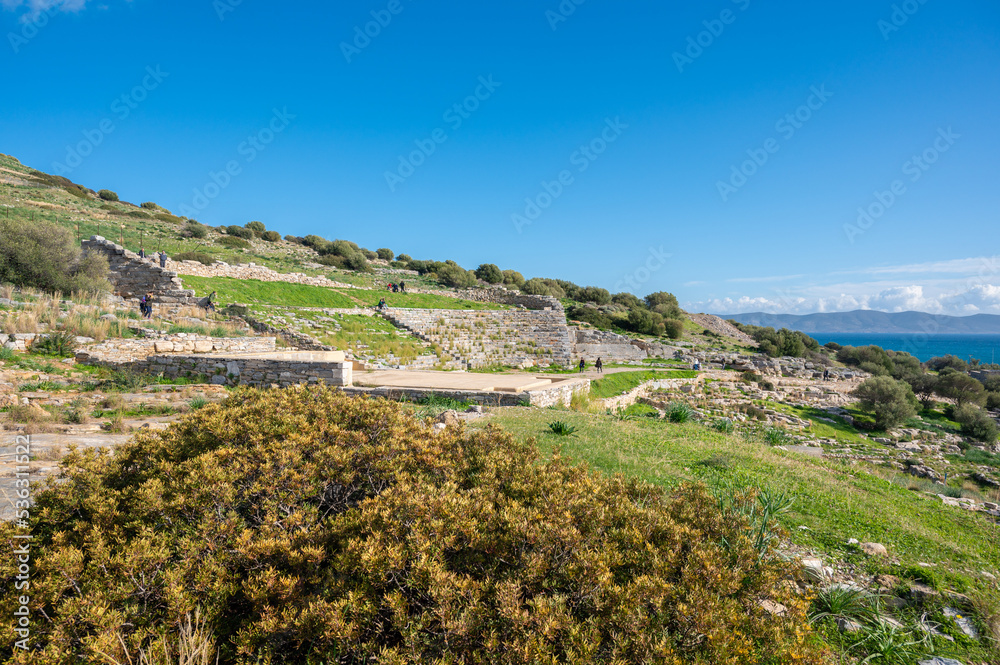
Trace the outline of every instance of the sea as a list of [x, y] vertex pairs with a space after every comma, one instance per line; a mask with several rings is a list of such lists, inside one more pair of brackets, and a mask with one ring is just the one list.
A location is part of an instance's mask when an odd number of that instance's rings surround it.
[[982, 363], [991, 363], [1000, 361], [1000, 334], [964, 334], [948, 335], [857, 333], [806, 333], [821, 344], [832, 342], [845, 346], [860, 346], [875, 345], [887, 350], [908, 352], [922, 361], [950, 354], [967, 361], [977, 359]]

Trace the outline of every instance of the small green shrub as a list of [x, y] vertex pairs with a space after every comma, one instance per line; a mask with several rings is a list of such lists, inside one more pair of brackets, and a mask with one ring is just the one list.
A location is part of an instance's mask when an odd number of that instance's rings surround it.
[[181, 218], [166, 212], [158, 212], [153, 215], [154, 218], [163, 221], [175, 224], [180, 224], [185, 221]]
[[729, 418], [717, 418], [712, 423], [712, 428], [716, 431], [721, 433], [732, 434], [735, 430], [735, 425], [733, 420]]
[[259, 221], [251, 221], [245, 225], [245, 228], [251, 231], [254, 236], [259, 238], [266, 230], [265, 224]]
[[833, 585], [820, 591], [813, 600], [810, 616], [812, 621], [821, 621], [825, 619], [842, 619], [867, 621], [877, 617], [876, 597], [866, 590], [845, 585]]
[[992, 443], [996, 441], [998, 436], [998, 426], [992, 417], [982, 409], [972, 404], [965, 404], [954, 409], [954, 420], [961, 423], [961, 433], [983, 443]]
[[216, 258], [208, 253], [196, 251], [181, 252], [173, 256], [173, 260], [178, 261], [195, 261], [207, 266], [213, 264], [216, 260]]
[[59, 332], [49, 334], [35, 340], [31, 347], [31, 352], [36, 354], [67, 358], [75, 356], [76, 348], [75, 334], [67, 332]]
[[674, 340], [681, 339], [684, 333], [684, 327], [683, 322], [677, 319], [665, 319], [663, 323], [664, 325], [664, 334], [669, 338]]
[[694, 416], [693, 409], [687, 404], [683, 402], [674, 402], [669, 404], [665, 410], [665, 416], [671, 423], [684, 423], [690, 421]]
[[886, 622], [880, 620], [863, 627], [861, 639], [853, 645], [852, 650], [859, 652], [865, 656], [860, 662], [865, 665], [871, 664], [890, 665], [910, 665], [916, 662], [923, 655], [927, 653], [928, 645], [924, 640], [917, 637], [912, 633], [904, 629], [900, 629]]
[[375, 251], [379, 259], [387, 261], [392, 261], [394, 257], [394, 254], [392, 250], [387, 248], [380, 248]]
[[497, 284], [503, 282], [503, 274], [500, 268], [494, 264], [481, 264], [475, 271], [476, 277], [481, 280], [490, 284]]
[[322, 265], [334, 267], [341, 269], [347, 269], [346, 261], [343, 257], [331, 254], [327, 254], [319, 257], [316, 262]]
[[786, 445], [791, 442], [791, 437], [785, 430], [779, 427], [769, 427], [764, 430], [763, 435], [764, 440], [768, 445], [775, 446], [779, 446]]
[[202, 397], [196, 397], [189, 401], [189, 407], [192, 411], [196, 411], [209, 405], [210, 403], [206, 398]]
[[104, 189], [98, 190], [98, 197], [103, 200], [108, 201], [115, 202], [119, 201], [119, 196], [114, 192], [110, 190]]
[[281, 235], [276, 231], [270, 230], [272, 231], [266, 231], [261, 234], [261, 238], [266, 241], [274, 243], [281, 241]]
[[573, 435], [576, 431], [576, 427], [570, 425], [562, 421], [555, 421], [548, 424], [549, 430], [553, 433], [560, 436], [568, 436]]
[[188, 221], [181, 233], [183, 236], [198, 239], [203, 239], [207, 237], [208, 233], [208, 227], [196, 221]]
[[107, 259], [98, 252], [82, 253], [72, 233], [66, 228], [41, 219], [29, 220], [0, 218], [0, 283], [10, 283], [16, 286], [29, 286], [49, 292], [59, 291], [65, 293], [81, 291], [91, 292], [111, 290], [107, 278], [109, 267]]
[[254, 235], [253, 231], [247, 228], [234, 225], [226, 226], [226, 233], [230, 236], [241, 239], [248, 240], [252, 239]]
[[84, 424], [89, 422], [89, 412], [86, 401], [81, 398], [76, 398], [67, 405], [65, 413], [65, 418], [68, 423], [75, 424]]
[[13, 349], [1, 346], [0, 347], [0, 361], [8, 361], [14, 358], [15, 352]]
[[149, 201], [141, 203], [142, 208], [150, 210], [157, 210], [160, 208], [156, 203]]
[[253, 246], [245, 239], [229, 235], [218, 238], [214, 241], [218, 244], [231, 249], [246, 249]]

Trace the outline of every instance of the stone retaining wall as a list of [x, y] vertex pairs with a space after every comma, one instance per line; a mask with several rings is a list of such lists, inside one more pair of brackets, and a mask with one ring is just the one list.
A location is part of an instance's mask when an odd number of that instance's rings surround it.
[[342, 288], [357, 288], [352, 285], [331, 280], [323, 275], [311, 276], [300, 273], [279, 273], [265, 266], [261, 266], [254, 263], [233, 265], [218, 261], [208, 266], [196, 261], [187, 261], [175, 262], [171, 261], [167, 264], [179, 274], [203, 277], [227, 277], [244, 280], [254, 280], [268, 282], [281, 282], [325, 287]]
[[687, 385], [694, 386], [704, 381], [704, 376], [700, 375], [691, 379], [662, 379], [647, 381], [627, 393], [614, 397], [596, 400], [594, 401], [602, 408], [616, 410], [620, 408], [625, 408], [635, 403], [641, 398], [645, 398], [654, 391], [660, 389], [677, 389]]
[[554, 364], [565, 366], [573, 364], [573, 342], [562, 310], [512, 310], [490, 311], [407, 309], [391, 309], [383, 315], [396, 326], [407, 329], [420, 338], [441, 346], [445, 353], [459, 358], [474, 367], [500, 364], [514, 366], [526, 366]]
[[298, 349], [316, 351], [335, 351], [334, 347], [323, 344], [308, 335], [291, 330], [278, 328], [254, 318], [249, 314], [249, 310], [245, 306], [233, 305], [225, 309], [225, 313], [238, 317], [244, 321], [255, 331], [280, 337], [284, 342]]
[[118, 368], [125, 368], [135, 362], [141, 361], [154, 354], [171, 353], [185, 353], [204, 354], [224, 352], [229, 353], [262, 353], [275, 352], [277, 340], [273, 337], [216, 338], [180, 333], [152, 339], [110, 339], [104, 342], [79, 351], [76, 355], [76, 361], [82, 364], [108, 366]]
[[134, 370], [143, 370], [170, 378], [182, 378], [186, 376], [209, 375], [213, 384], [262, 386], [275, 385], [283, 387], [302, 384], [313, 384], [321, 382], [331, 386], [350, 386], [353, 380], [352, 363], [345, 361], [343, 352], [291, 352], [287, 353], [255, 354], [153, 355], [131, 365]]
[[124, 298], [140, 298], [151, 291], [154, 295], [154, 301], [161, 304], [197, 304], [193, 290], [186, 290], [176, 272], [163, 269], [150, 258], [144, 258], [100, 236], [93, 236], [82, 242], [82, 247], [85, 252], [94, 252], [105, 256], [108, 260], [110, 268], [109, 280], [115, 288], [117, 294]]
[[459, 401], [467, 401], [486, 406], [531, 406], [543, 408], [551, 406], [569, 406], [575, 393], [590, 393], [590, 379], [579, 379], [560, 382], [550, 387], [520, 392], [508, 392], [449, 390], [417, 388], [382, 387], [345, 387], [345, 392], [355, 395], [366, 395], [374, 397], [382, 397], [393, 400], [419, 401], [427, 398], [431, 395]]
[[520, 307], [531, 310], [543, 310], [550, 309], [562, 312], [564, 307], [559, 299], [551, 296], [530, 295], [500, 287], [463, 289], [455, 291], [445, 291], [407, 287], [407, 292], [429, 294], [495, 304], [503, 304]]
[[646, 351], [634, 344], [630, 338], [607, 331], [584, 329], [577, 329], [575, 333], [574, 355], [591, 363], [600, 357], [603, 362], [630, 361], [647, 359], [648, 355]]

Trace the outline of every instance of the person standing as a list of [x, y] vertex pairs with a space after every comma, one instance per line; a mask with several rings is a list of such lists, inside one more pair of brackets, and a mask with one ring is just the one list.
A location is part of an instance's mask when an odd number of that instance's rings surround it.
[[168, 257], [166, 251], [161, 251], [159, 256], [160, 268], [166, 268]]
[[585, 371], [585, 362], [583, 358], [581, 358], [579, 364], [579, 370], [581, 373]]
[[399, 289], [401, 293], [405, 293], [405, 282], [401, 281], [399, 283]]
[[602, 360], [599, 356], [595, 363], [595, 367], [598, 373], [603, 373], [603, 365]]

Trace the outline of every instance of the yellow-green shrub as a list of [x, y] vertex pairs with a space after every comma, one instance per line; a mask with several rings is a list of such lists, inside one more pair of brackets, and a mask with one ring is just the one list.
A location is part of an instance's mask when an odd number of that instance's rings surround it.
[[[534, 445], [518, 442], [499, 428], [470, 433], [451, 427], [440, 434], [390, 402], [348, 397], [330, 388], [239, 391], [222, 404], [206, 406], [164, 432], [144, 431], [113, 455], [95, 450], [76, 452], [64, 459], [66, 479], [36, 496], [31, 582], [33, 663], [98, 662], [98, 651], [122, 660], [174, 633], [182, 618], [200, 608], [214, 634], [222, 663], [417, 662], [514, 663], [822, 663], [825, 655], [811, 643], [803, 603], [777, 589], [784, 570], [776, 557], [753, 548], [744, 517], [723, 510], [703, 489], [689, 485], [668, 496], [646, 484], [597, 474], [558, 457], [542, 461]], [[14, 616], [14, 557], [0, 558], [3, 615]], [[14, 638], [11, 621], [0, 623], [0, 658], [9, 659]], [[760, 609], [763, 598], [786, 604], [787, 614], [777, 617]], [[4, 525], [0, 540], [8, 541], [15, 528]], [[21, 653], [10, 662], [30, 662]]]

